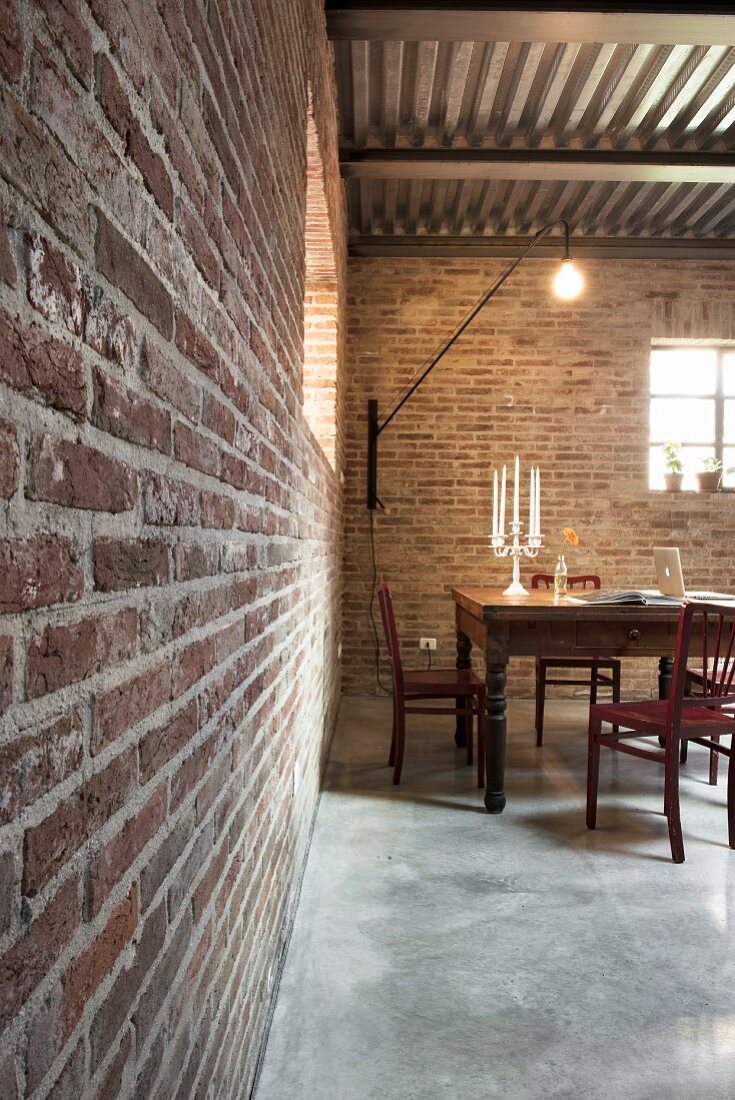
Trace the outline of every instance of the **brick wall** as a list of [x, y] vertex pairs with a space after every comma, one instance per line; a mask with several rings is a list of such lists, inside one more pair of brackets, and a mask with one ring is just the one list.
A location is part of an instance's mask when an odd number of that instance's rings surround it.
[[[242, 1097], [248, 1093], [298, 872], [302, 864], [338, 695], [341, 581], [341, 419], [333, 430], [332, 469], [303, 414], [307, 102], [310, 87], [333, 241], [344, 241], [331, 60], [318, 0], [158, 0], [1, 0], [0, 13], [0, 614], [0, 1096]], [[337, 250], [334, 278], [341, 287], [345, 257]]]
[[[407, 662], [420, 668], [419, 635], [439, 637], [438, 664], [454, 661], [452, 584], [506, 586], [511, 567], [491, 557], [486, 542], [491, 522], [493, 466], [521, 457], [525, 502], [529, 464], [539, 462], [542, 472], [542, 525], [547, 545], [534, 566], [523, 563], [522, 577], [528, 585], [533, 571], [552, 571], [565, 525], [576, 528], [581, 546], [567, 555], [570, 571], [598, 572], [607, 585], [633, 587], [654, 585], [651, 547], [661, 543], [681, 546], [689, 587], [735, 587], [735, 561], [731, 541], [735, 501], [734, 496], [654, 493], [648, 490], [648, 372], [652, 337], [735, 339], [735, 265], [724, 263], [587, 261], [579, 264], [587, 280], [584, 296], [570, 306], [558, 303], [550, 290], [555, 262], [530, 259], [516, 272], [379, 440], [379, 493], [388, 510], [375, 516], [380, 573], [393, 584], [399, 630]], [[370, 588], [368, 515], [364, 505], [366, 399], [377, 396], [383, 414], [419, 365], [454, 327], [503, 267], [502, 261], [351, 259], [348, 303], [349, 439], [346, 528], [345, 691], [374, 691], [374, 645], [367, 612]], [[625, 692], [655, 690], [654, 662], [628, 662], [623, 670]], [[509, 675], [509, 693], [532, 694], [531, 664], [514, 660]]]

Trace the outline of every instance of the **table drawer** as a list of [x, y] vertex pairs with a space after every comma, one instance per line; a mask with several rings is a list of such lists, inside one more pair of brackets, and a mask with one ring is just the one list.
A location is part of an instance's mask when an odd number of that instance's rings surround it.
[[510, 624], [508, 652], [516, 656], [563, 655], [572, 655], [575, 650], [575, 624], [572, 620], [554, 622], [530, 619], [526, 621], [515, 621]]
[[576, 623], [575, 638], [575, 645], [577, 649], [589, 652], [593, 650], [601, 654], [617, 654], [621, 655], [640, 653], [657, 655], [671, 652], [675, 647], [677, 628], [677, 623], [638, 622], [632, 621], [585, 622], [581, 621]]

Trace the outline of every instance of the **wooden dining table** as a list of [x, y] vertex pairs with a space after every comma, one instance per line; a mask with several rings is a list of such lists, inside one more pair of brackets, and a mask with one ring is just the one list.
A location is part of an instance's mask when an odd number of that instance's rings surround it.
[[[658, 689], [660, 698], [666, 698], [669, 693], [680, 609], [680, 605], [650, 605], [582, 603], [571, 597], [555, 597], [551, 591], [533, 590], [525, 596], [507, 596], [495, 588], [458, 587], [451, 589], [456, 611], [457, 669], [472, 668], [472, 646], [477, 646], [484, 657], [486, 667], [487, 707], [485, 728], [487, 744], [485, 806], [490, 814], [501, 814], [505, 808], [506, 704], [506, 680], [508, 663], [512, 657], [571, 656], [659, 657]], [[465, 733], [462, 719], [458, 719], [456, 738], [458, 745], [463, 743]]]

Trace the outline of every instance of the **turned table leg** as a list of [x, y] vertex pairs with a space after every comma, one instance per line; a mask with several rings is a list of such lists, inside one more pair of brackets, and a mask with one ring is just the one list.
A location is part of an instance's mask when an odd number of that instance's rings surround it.
[[[456, 665], [457, 670], [473, 668], [471, 658], [472, 644], [471, 639], [463, 633], [458, 631], [456, 645], [457, 652]], [[466, 718], [463, 714], [458, 713], [456, 719], [455, 742], [458, 747], [465, 747], [467, 741]], [[458, 712], [464, 705], [466, 700], [457, 698], [456, 705]]]
[[506, 804], [504, 784], [507, 727], [506, 712], [506, 664], [488, 664], [486, 679], [487, 693], [486, 716], [486, 781], [485, 806], [490, 814], [501, 814]]
[[[659, 661], [658, 691], [660, 700], [668, 699], [670, 693], [674, 661], [672, 657], [662, 656]], [[659, 743], [661, 747], [665, 746], [666, 742], [665, 738], [659, 736]]]
[[672, 657], [666, 656], [662, 656], [659, 660], [658, 691], [660, 700], [668, 699], [670, 692], [674, 661]]

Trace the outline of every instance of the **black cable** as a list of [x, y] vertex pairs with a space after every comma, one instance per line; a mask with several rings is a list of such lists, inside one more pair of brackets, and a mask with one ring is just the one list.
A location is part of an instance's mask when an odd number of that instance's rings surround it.
[[392, 694], [392, 690], [383, 684], [380, 673], [380, 638], [374, 614], [374, 604], [377, 579], [377, 567], [374, 530], [375, 510], [370, 510], [370, 538], [372, 569], [371, 596], [370, 601], [369, 612], [373, 630], [375, 645], [376, 680], [379, 687], [388, 694]]

